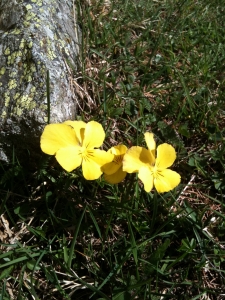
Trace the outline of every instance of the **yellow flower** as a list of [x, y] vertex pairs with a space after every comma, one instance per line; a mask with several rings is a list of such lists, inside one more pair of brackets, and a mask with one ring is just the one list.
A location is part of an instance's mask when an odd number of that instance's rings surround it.
[[162, 144], [157, 147], [157, 159], [155, 156], [156, 144], [153, 137], [153, 133], [145, 133], [145, 140], [148, 146], [148, 150], [139, 146], [135, 147], [131, 147], [125, 155], [123, 163], [123, 170], [130, 173], [138, 172], [139, 179], [143, 182], [145, 191], [150, 192], [154, 186], [159, 193], [167, 192], [175, 188], [180, 182], [180, 175], [176, 172], [166, 168], [170, 167], [174, 163], [176, 156], [175, 149], [170, 145], [166, 143]]
[[43, 152], [50, 155], [54, 155], [59, 163], [65, 170], [69, 172], [82, 165], [83, 176], [88, 180], [93, 180], [99, 178], [102, 173], [101, 167], [107, 163], [113, 160], [113, 155], [103, 150], [95, 149], [102, 145], [105, 137], [105, 133], [102, 127], [98, 122], [92, 121], [86, 124], [84, 121], [66, 121], [65, 123], [59, 124], [51, 124], [46, 126], [41, 137], [41, 148]]
[[125, 154], [127, 151], [127, 147], [124, 145], [119, 145], [114, 147], [113, 147], [108, 150], [109, 153], [113, 154], [114, 157], [112, 162], [110, 162], [102, 167], [102, 169], [104, 173], [104, 179], [108, 182], [112, 184], [115, 184], [121, 182], [125, 177], [127, 173], [128, 172], [123, 171], [122, 168], [122, 164], [123, 158]]

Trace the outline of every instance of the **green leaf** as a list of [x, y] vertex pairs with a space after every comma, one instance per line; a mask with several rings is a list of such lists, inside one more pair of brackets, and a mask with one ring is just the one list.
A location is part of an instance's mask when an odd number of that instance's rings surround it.
[[124, 291], [122, 292], [121, 292], [111, 298], [114, 300], [127, 300], [131, 299], [131, 296], [128, 292]]
[[32, 271], [36, 271], [40, 270], [40, 267], [36, 265], [36, 261], [32, 260], [28, 261], [26, 264], [28, 269], [30, 269]]
[[166, 251], [170, 244], [170, 239], [166, 239], [164, 243], [158, 247], [155, 251], [151, 256], [149, 262], [155, 265], [164, 257]]
[[181, 127], [178, 128], [178, 132], [182, 135], [188, 138], [192, 135], [190, 135], [190, 130], [188, 128], [187, 124], [183, 124], [179, 126]]
[[118, 108], [113, 108], [109, 110], [109, 113], [111, 117], [119, 116], [123, 114], [124, 112], [124, 108], [120, 107], [116, 107]]
[[14, 265], [11, 266], [3, 270], [0, 275], [0, 280], [5, 279], [10, 275], [14, 268]]

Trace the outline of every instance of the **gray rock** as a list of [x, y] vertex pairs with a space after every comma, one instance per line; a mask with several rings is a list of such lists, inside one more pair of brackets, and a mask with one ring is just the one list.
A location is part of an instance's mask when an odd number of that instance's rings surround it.
[[[71, 66], [76, 70], [78, 62], [79, 46], [79, 33], [77, 24], [74, 23], [74, 10], [73, 1], [69, 0], [0, 0], [0, 128], [1, 132], [0, 141], [4, 154], [8, 157], [13, 144], [19, 152], [21, 147], [29, 150], [28, 143], [33, 144], [35, 137], [39, 140], [42, 129], [47, 122], [49, 115], [51, 123], [74, 119], [76, 114], [76, 97], [73, 90], [69, 71]], [[50, 83], [50, 113], [48, 116], [48, 109], [46, 79], [47, 71], [49, 71]]]

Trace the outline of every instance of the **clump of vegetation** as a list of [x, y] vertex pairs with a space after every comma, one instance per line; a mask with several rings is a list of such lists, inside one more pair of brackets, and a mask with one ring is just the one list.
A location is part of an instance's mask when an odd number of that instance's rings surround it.
[[32, 170], [19, 160], [15, 150], [11, 162], [1, 163], [0, 192], [1, 197], [0, 216], [0, 237], [1, 241], [0, 268], [0, 292], [2, 299], [46, 299], [77, 299], [218, 299], [225, 291], [224, 257], [225, 253], [224, 238], [225, 229], [224, 204], [225, 177], [224, 140], [225, 116], [224, 87], [225, 36], [223, 31], [224, 7], [219, 0], [162, 0], [158, 1], [148, 0], [110, 0], [88, 1], [77, 1], [77, 15], [82, 32], [80, 73], [74, 73], [74, 89], [78, 99], [78, 120], [99, 122], [107, 133], [103, 151], [122, 143], [128, 148], [139, 145], [146, 148], [144, 132], [153, 132], [158, 144], [168, 143], [176, 149], [177, 157], [173, 169], [181, 175], [181, 183], [174, 190], [160, 194], [154, 189], [147, 193], [136, 174], [127, 174], [125, 180], [117, 184], [109, 184], [101, 177], [93, 182], [85, 179], [80, 168], [70, 172], [64, 171], [53, 156], [43, 155]]

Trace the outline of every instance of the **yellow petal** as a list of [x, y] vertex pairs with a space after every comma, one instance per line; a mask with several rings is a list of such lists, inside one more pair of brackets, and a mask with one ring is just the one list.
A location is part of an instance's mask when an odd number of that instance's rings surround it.
[[153, 161], [155, 161], [155, 156], [156, 142], [155, 142], [153, 133], [146, 132], [144, 136], [145, 136], [145, 139], [147, 146], [150, 151], [151, 152]]
[[127, 172], [125, 172], [122, 170], [122, 166], [117, 170], [118, 171], [110, 175], [104, 174], [104, 179], [108, 182], [112, 184], [116, 184], [122, 181], [123, 181], [126, 176]]
[[152, 190], [153, 186], [153, 174], [149, 167], [143, 167], [139, 170], [138, 177], [142, 182], [143, 182], [145, 191], [148, 192], [150, 192]]
[[71, 147], [62, 148], [58, 150], [56, 154], [56, 158], [59, 163], [66, 171], [70, 172], [80, 166], [82, 162], [82, 158], [81, 154], [80, 147], [70, 146]]
[[82, 165], [83, 175], [86, 180], [94, 180], [100, 177], [102, 173], [101, 168], [101, 166], [94, 161], [89, 159], [83, 159]]
[[75, 131], [76, 136], [79, 141], [80, 145], [84, 144], [83, 143], [84, 135], [84, 131], [86, 127], [86, 123], [82, 121], [67, 121], [63, 123], [71, 126], [72, 126]]
[[154, 185], [156, 189], [158, 192], [159, 193], [167, 192], [173, 189], [179, 184], [181, 179], [180, 175], [176, 172], [169, 169], [165, 169], [161, 171], [158, 171], [156, 176], [156, 174], [155, 173], [154, 180]]
[[73, 129], [69, 126], [65, 124], [50, 124], [45, 127], [41, 137], [41, 148], [43, 152], [50, 155], [54, 155], [60, 148], [64, 148], [68, 146], [76, 146], [78, 143], [78, 141], [75, 134]]
[[174, 148], [170, 145], [166, 143], [162, 144], [157, 147], [157, 156], [155, 164], [159, 169], [164, 169], [170, 167], [174, 162], [176, 158], [176, 153]]
[[123, 165], [123, 171], [125, 171], [129, 173], [133, 173], [138, 172], [140, 168], [145, 166], [147, 165], [145, 164], [150, 165], [154, 162], [152, 162], [152, 157], [149, 151], [149, 150], [146, 149], [142, 147], [136, 146], [132, 147], [131, 147], [124, 156]]
[[84, 146], [88, 149], [92, 149], [95, 147], [100, 147], [103, 143], [105, 137], [105, 133], [103, 129], [102, 125], [97, 122], [93, 121], [92, 121], [86, 124], [86, 126], [84, 136], [83, 146]]
[[113, 174], [119, 170], [121, 167], [122, 169], [122, 163], [119, 164], [113, 161], [113, 162], [108, 163], [103, 166], [102, 165], [102, 170], [105, 174], [109, 175]]
[[83, 160], [82, 164], [83, 174], [86, 180], [93, 180], [99, 178], [103, 172], [101, 169], [102, 166], [108, 163], [112, 160], [114, 156], [110, 153], [106, 152], [107, 151], [96, 149], [92, 149], [94, 150], [87, 150], [85, 156], [83, 156]]
[[89, 159], [93, 160], [95, 162], [102, 167], [103, 166], [107, 164], [113, 160], [114, 157], [115, 156], [110, 153], [103, 150], [98, 149], [95, 149], [91, 150], [87, 150], [88, 155]]
[[122, 167], [122, 164], [124, 155], [127, 151], [127, 147], [124, 145], [118, 145], [114, 147], [113, 147], [108, 150], [108, 152], [114, 154], [114, 157], [112, 162], [105, 164], [102, 168], [103, 172], [108, 175], [114, 174], [116, 172]]
[[108, 151], [113, 154], [116, 155], [124, 155], [127, 151], [127, 147], [125, 145], [121, 144], [116, 146], [115, 146], [109, 149]]

